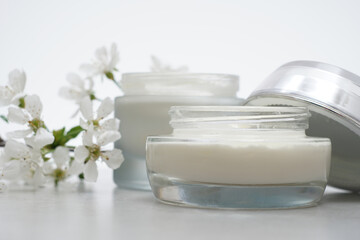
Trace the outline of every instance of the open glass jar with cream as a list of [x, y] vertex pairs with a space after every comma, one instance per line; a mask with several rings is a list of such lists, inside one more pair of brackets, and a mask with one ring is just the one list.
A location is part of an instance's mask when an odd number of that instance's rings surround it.
[[147, 138], [147, 165], [148, 175], [152, 190], [157, 199], [166, 203], [196, 207], [217, 208], [292, 208], [316, 205], [321, 199], [324, 192], [328, 177], [330, 164], [331, 146], [330, 140], [326, 138], [307, 137], [304, 130], [308, 128], [308, 119], [310, 115], [307, 108], [299, 107], [278, 107], [192, 106], [174, 106], [170, 111], [171, 119], [170, 123], [173, 128], [173, 134], [166, 136], [152, 136]]
[[145, 145], [147, 136], [152, 135], [157, 135], [170, 134], [172, 130], [169, 124], [170, 119], [168, 112], [171, 106], [178, 105], [238, 105], [243, 101], [236, 96], [239, 88], [239, 81], [238, 76], [226, 74], [179, 73], [128, 73], [123, 75], [121, 82], [121, 86], [125, 95], [115, 99], [115, 116], [121, 121], [120, 126], [121, 140], [115, 143], [115, 147], [120, 148], [123, 152], [125, 160], [121, 167], [114, 171], [114, 180], [117, 185], [123, 187], [139, 189], [150, 189], [146, 172], [145, 157], [146, 156]]

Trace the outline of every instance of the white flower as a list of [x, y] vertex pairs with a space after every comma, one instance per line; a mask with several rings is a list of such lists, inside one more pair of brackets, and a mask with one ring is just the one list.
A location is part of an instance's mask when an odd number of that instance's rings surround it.
[[80, 126], [84, 129], [88, 129], [90, 125], [94, 126], [95, 130], [96, 130], [95, 135], [100, 134], [106, 131], [117, 131], [119, 127], [120, 121], [117, 119], [109, 119], [101, 121], [108, 116], [113, 112], [114, 108], [113, 101], [109, 98], [105, 98], [101, 103], [97, 110], [96, 117], [94, 116], [93, 109], [93, 104], [89, 97], [86, 97], [81, 100], [80, 105], [80, 111], [85, 119], [86, 121], [80, 118]]
[[25, 107], [24, 110], [17, 107], [10, 107], [8, 111], [8, 115], [7, 117], [10, 123], [11, 122], [20, 124], [24, 124], [28, 122], [29, 122], [30, 118], [35, 119], [40, 119], [42, 111], [42, 104], [38, 95], [29, 95], [24, 98]]
[[151, 68], [150, 66], [152, 72], [186, 72], [188, 71], [188, 67], [187, 66], [173, 67], [160, 61], [160, 59], [154, 56], [151, 56], [152, 62]]
[[[93, 79], [90, 77], [83, 79], [77, 74], [73, 73], [69, 73], [67, 76], [67, 80], [70, 84], [70, 86], [68, 87], [61, 87], [59, 93], [60, 96], [66, 99], [75, 101], [76, 104], [80, 104], [80, 102], [83, 98], [87, 96], [91, 98], [91, 99], [95, 99], [97, 97], [95, 97], [93, 88], [94, 86]], [[80, 110], [80, 108], [79, 108], [73, 113], [72, 117], [76, 116]]]
[[21, 177], [21, 173], [27, 171], [28, 171], [29, 166], [27, 162], [22, 162], [19, 160], [12, 160], [10, 161], [5, 163], [2, 170], [2, 176], [4, 179], [11, 180], [18, 179]]
[[70, 166], [67, 172], [69, 176], [70, 175], [78, 175], [82, 173], [83, 173], [84, 169], [84, 163], [81, 163], [77, 161], [72, 161]]
[[102, 151], [102, 147], [121, 138], [118, 128], [120, 123], [118, 119], [114, 119], [102, 120], [112, 113], [114, 107], [113, 102], [109, 97], [103, 100], [97, 110], [96, 116], [94, 116], [93, 109], [93, 104], [89, 97], [84, 97], [80, 103], [80, 110], [85, 120], [85, 121], [81, 119], [80, 123], [81, 127], [85, 129], [82, 136], [83, 141], [83, 145], [79, 146], [75, 148], [75, 162], [79, 162], [76, 166], [77, 169], [81, 169], [81, 165], [84, 172], [84, 176], [87, 181], [96, 182], [98, 174], [96, 161], [100, 158], [111, 168], [115, 169], [119, 167], [123, 161], [123, 158], [121, 150], [115, 149], [111, 151]]
[[43, 185], [46, 181], [46, 179], [44, 175], [41, 167], [37, 166], [33, 168], [35, 169], [31, 171], [33, 172], [32, 173], [26, 180], [26, 182], [31, 185], [35, 188], [37, 188]]
[[24, 100], [25, 100], [25, 109], [29, 112], [33, 119], [40, 119], [42, 111], [42, 104], [40, 100], [39, 96], [35, 95], [28, 95], [30, 96], [26, 96]]
[[66, 169], [68, 164], [69, 164], [70, 160], [69, 152], [68, 148], [60, 146], [58, 146], [53, 153], [52, 156], [57, 167], [57, 168], [62, 169]]
[[83, 79], [77, 74], [73, 73], [69, 73], [66, 78], [70, 85], [69, 87], [64, 87], [60, 88], [59, 95], [64, 98], [69, 100], [73, 100], [77, 103], [86, 96], [93, 96], [93, 90], [94, 84], [92, 78], [89, 78]]
[[2, 178], [9, 180], [22, 180], [27, 182], [35, 187], [37, 187], [43, 184], [45, 179], [41, 169], [43, 162], [40, 151], [37, 149], [31, 148], [24, 144], [13, 140], [9, 140], [6, 144], [4, 150], [2, 158], [3, 162], [2, 174]]
[[52, 159], [51, 159], [44, 163], [43, 170], [43, 172], [54, 180], [56, 185], [61, 181], [65, 180], [68, 176], [73, 175], [68, 171], [69, 169], [70, 159], [69, 152], [68, 148], [60, 146], [58, 146], [52, 154]]
[[107, 164], [109, 168], [114, 169], [115, 169], [119, 168], [124, 160], [124, 158], [121, 150], [119, 149], [114, 149], [110, 151], [105, 151], [101, 156], [102, 160]]
[[36, 132], [34, 136], [27, 138], [25, 138], [26, 143], [34, 149], [39, 150], [45, 146], [53, 143], [54, 141], [54, 137], [52, 133], [43, 128], [39, 128]]
[[25, 87], [26, 81], [26, 76], [24, 72], [17, 69], [15, 69], [9, 73], [8, 79], [8, 85], [6, 86], [0, 86], [0, 106], [5, 106], [11, 104], [11, 103], [17, 105], [19, 104], [18, 100], [22, 93]]
[[33, 132], [35, 133], [36, 141], [36, 145], [39, 141], [43, 141], [42, 138], [46, 137], [45, 141], [48, 142], [52, 140], [53, 142], [53, 137], [51, 133], [47, 132], [44, 128], [44, 124], [41, 119], [42, 108], [42, 104], [39, 97], [36, 95], [29, 95], [24, 98], [25, 107], [24, 109], [17, 107], [9, 107], [7, 117], [10, 122], [19, 124], [24, 125], [26, 124], [26, 128], [21, 130], [17, 130], [12, 132], [7, 133], [8, 138], [25, 138]]
[[9, 122], [15, 123], [23, 125], [28, 123], [30, 121], [30, 117], [23, 109], [16, 107], [9, 107], [8, 109], [8, 113], [7, 118]]
[[118, 63], [120, 59], [119, 57], [119, 53], [117, 49], [117, 44], [113, 43], [108, 51], [105, 47], [98, 48], [95, 52], [95, 58], [92, 63], [88, 64], [84, 64], [80, 66], [80, 69], [86, 72], [89, 76], [102, 75], [113, 72], [116, 68], [116, 66]]
[[30, 162], [41, 163], [41, 156], [37, 149], [33, 149], [23, 143], [18, 142], [14, 140], [8, 140], [5, 145], [3, 154], [2, 158], [5, 163], [8, 162], [12, 161], [21, 160], [28, 163]]
[[[124, 159], [121, 150], [117, 149], [113, 149], [112, 151], [102, 151], [101, 148], [102, 147], [119, 139], [120, 139], [120, 133], [117, 131], [106, 131], [100, 134], [101, 135], [94, 136], [94, 128], [91, 124], [83, 134], [83, 145], [79, 146], [75, 148], [75, 159], [79, 164], [83, 164], [85, 180], [93, 182], [97, 180], [98, 173], [96, 161], [100, 158], [111, 168], [114, 169], [118, 168], [122, 163]], [[94, 142], [94, 138], [96, 138], [96, 145]]]

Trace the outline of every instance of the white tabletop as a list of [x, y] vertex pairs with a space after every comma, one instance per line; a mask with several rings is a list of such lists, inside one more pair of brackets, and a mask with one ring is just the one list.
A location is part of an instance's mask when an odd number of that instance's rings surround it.
[[50, 240], [61, 239], [181, 239], [282, 239], [360, 239], [360, 196], [328, 187], [324, 198], [320, 205], [316, 207], [293, 210], [277, 210], [255, 211], [210, 210], [178, 207], [166, 205], [156, 201], [151, 192], [120, 189], [116, 188], [112, 181], [111, 171], [103, 170], [101, 178], [97, 184], [87, 184], [78, 186], [76, 190], [54, 190], [54, 188], [44, 188], [37, 191], [10, 191], [0, 194], [0, 240], [25, 239]]

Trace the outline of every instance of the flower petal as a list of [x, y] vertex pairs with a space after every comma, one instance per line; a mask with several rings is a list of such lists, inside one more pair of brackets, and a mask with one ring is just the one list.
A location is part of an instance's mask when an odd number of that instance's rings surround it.
[[81, 174], [84, 170], [85, 166], [85, 164], [75, 161], [73, 161], [70, 166], [69, 170], [67, 172], [68, 175], [77, 175]]
[[83, 64], [80, 66], [80, 70], [86, 73], [87, 76], [93, 76], [97, 74], [98, 74], [98, 68], [93, 64]]
[[81, 118], [80, 119], [80, 124], [79, 124], [83, 129], [87, 130], [89, 128], [89, 124]]
[[11, 101], [10, 104], [17, 106], [21, 105], [20, 104], [20, 99], [25, 97], [24, 96], [23, 94], [18, 94], [14, 96]]
[[42, 104], [40, 100], [39, 96], [35, 95], [30, 95], [25, 97], [25, 108], [30, 114], [33, 118], [35, 118], [40, 119], [40, 118], [42, 111]]
[[40, 149], [31, 149], [31, 160], [32, 162], [37, 164], [38, 165], [42, 165], [44, 161], [41, 154]]
[[35, 136], [30, 136], [32, 137], [28, 137], [24, 138], [26, 145], [31, 146], [29, 147], [34, 148], [35, 144], [34, 140], [35, 138]]
[[93, 105], [91, 100], [89, 96], [85, 96], [80, 102], [80, 111], [85, 119], [89, 121], [93, 120]]
[[39, 166], [35, 171], [34, 176], [33, 174], [32, 184], [34, 188], [37, 188], [45, 183], [45, 179], [46, 180], [41, 168]]
[[84, 176], [86, 181], [92, 182], [96, 182], [98, 177], [98, 171], [97, 166], [95, 161], [89, 160], [85, 165]]
[[102, 131], [107, 131], [111, 130], [114, 131], [118, 131], [119, 129], [120, 121], [121, 120], [113, 118], [115, 119], [108, 119], [103, 122], [101, 126]]
[[11, 156], [9, 156], [9, 155], [4, 152], [6, 151], [1, 151], [0, 154], [0, 169], [2, 168], [5, 163], [11, 160]]
[[116, 169], [120, 167], [124, 160], [124, 158], [121, 150], [119, 149], [114, 149], [111, 151], [109, 151], [102, 154], [102, 160], [112, 169]]
[[15, 69], [9, 73], [9, 85], [15, 93], [16, 94], [23, 92], [26, 82], [26, 76], [24, 72], [17, 69]]
[[24, 138], [28, 136], [28, 135], [32, 133], [32, 130], [30, 129], [27, 129], [23, 130], [18, 130], [10, 132], [9, 132], [5, 135], [9, 138], [7, 139], [16, 138]]
[[81, 92], [77, 90], [70, 87], [61, 87], [59, 91], [59, 96], [65, 99], [72, 100], [77, 100], [77, 101], [83, 98], [84, 96]]
[[117, 46], [114, 42], [111, 46], [110, 51], [111, 57], [110, 61], [108, 65], [110, 71], [112, 71], [116, 66], [120, 60], [119, 53], [117, 49]]
[[99, 135], [97, 139], [97, 144], [101, 146], [104, 146], [117, 140], [120, 139], [121, 135], [120, 134], [118, 131], [106, 131]]
[[21, 109], [16, 107], [11, 107], [8, 109], [8, 113], [7, 117], [9, 121], [9, 122], [21, 124], [25, 124], [30, 120], [28, 115]]
[[93, 144], [93, 140], [94, 132], [93, 125], [91, 124], [89, 125], [87, 130], [83, 132], [82, 139], [83, 141], [83, 145], [88, 146], [92, 146]]
[[48, 161], [44, 163], [42, 167], [43, 171], [45, 174], [49, 174], [53, 173], [54, 169], [56, 169], [56, 164], [53, 163], [55, 162], [52, 162]]
[[29, 147], [22, 143], [12, 140], [8, 140], [6, 143], [4, 150], [5, 154], [11, 158], [16, 159], [24, 159], [30, 157], [30, 151]]
[[5, 106], [10, 104], [12, 99], [15, 95], [16, 94], [12, 91], [6, 86], [0, 86], [0, 106]]
[[101, 103], [97, 111], [97, 119], [102, 119], [106, 117], [112, 112], [113, 112], [114, 108], [114, 104], [112, 100], [108, 97], [101, 102]]
[[93, 90], [94, 84], [94, 80], [90, 77], [87, 78], [88, 82], [88, 91], [92, 92], [91, 91]]
[[66, 79], [70, 84], [79, 89], [84, 89], [85, 85], [84, 81], [82, 79], [78, 74], [74, 73], [68, 73], [66, 77]]
[[36, 133], [34, 139], [34, 143], [33, 147], [36, 149], [40, 149], [45, 146], [49, 144], [53, 143], [54, 139], [54, 138], [53, 134], [49, 132], [43, 128], [39, 128]]
[[19, 177], [21, 170], [21, 160], [12, 160], [4, 164], [4, 169], [3, 167], [2, 174], [3, 178], [8, 179], [14, 179], [18, 177]]
[[58, 168], [62, 168], [64, 165], [70, 161], [69, 151], [68, 148], [60, 146], [58, 146], [55, 150], [52, 155], [56, 164]]
[[80, 163], [83, 163], [84, 162], [86, 158], [88, 158], [90, 153], [89, 152], [87, 148], [85, 146], [81, 145], [79, 146], [77, 146], [74, 151], [75, 160]]
[[101, 63], [105, 65], [106, 63], [107, 65], [108, 59], [108, 53], [105, 47], [101, 47], [101, 48], [96, 49], [95, 54], [96, 59]]

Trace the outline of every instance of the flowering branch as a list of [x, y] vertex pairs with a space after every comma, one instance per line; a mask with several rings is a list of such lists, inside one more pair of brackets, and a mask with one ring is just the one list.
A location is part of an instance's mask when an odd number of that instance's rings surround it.
[[[119, 61], [117, 46], [113, 44], [109, 52], [105, 48], [101, 48], [96, 51], [96, 59], [90, 64], [81, 66], [87, 69], [89, 74], [84, 78], [75, 73], [68, 74], [66, 78], [70, 86], [60, 88], [59, 95], [67, 99], [73, 100], [79, 107], [74, 116], [80, 112], [82, 116], [78, 124], [67, 131], [63, 128], [57, 130], [49, 131], [42, 117], [42, 104], [38, 95], [28, 95], [24, 93], [26, 81], [26, 76], [23, 71], [17, 70], [10, 72], [8, 84], [0, 87], [0, 106], [8, 107], [8, 116], [0, 116], [5, 122], [21, 125], [22, 129], [7, 133], [7, 140], [3, 151], [0, 157], [0, 191], [6, 188], [6, 183], [24, 183], [36, 188], [48, 182], [53, 182], [55, 186], [73, 176], [82, 176], [86, 181], [95, 182], [98, 177], [97, 165], [101, 162], [105, 162], [111, 169], [119, 168], [124, 159], [121, 150], [115, 149], [108, 151], [103, 148], [120, 138], [119, 128], [120, 120], [113, 118], [108, 118], [113, 111], [114, 107], [113, 102], [110, 98], [106, 98], [102, 101], [95, 96], [93, 78], [100, 76], [111, 80], [120, 87], [119, 83], [115, 79], [114, 74], [117, 70], [115, 66]], [[69, 141], [81, 135], [82, 139], [82, 145], [76, 146], [67, 145]], [[99, 105], [94, 115], [93, 106], [95, 99]]]
[[[49, 131], [42, 117], [43, 106], [39, 96], [25, 94], [26, 76], [25, 72], [17, 69], [10, 72], [8, 78], [8, 84], [0, 87], [0, 106], [8, 107], [8, 115], [0, 115], [1, 119], [7, 123], [21, 125], [21, 129], [7, 133], [7, 139], [6, 144], [0, 137], [0, 146], [5, 145], [0, 157], [0, 191], [5, 190], [8, 182], [23, 183], [36, 188], [52, 181], [56, 186], [73, 176], [77, 176], [91, 182], [95, 182], [98, 177], [97, 165], [101, 162], [105, 162], [110, 169], [118, 169], [124, 160], [122, 153], [120, 149], [105, 150], [106, 146], [121, 138], [119, 130], [120, 120], [113, 118], [109, 118], [115, 108], [113, 102], [109, 97], [101, 101], [96, 95], [94, 88], [94, 79], [98, 78], [112, 80], [121, 90], [121, 86], [115, 75], [118, 71], [119, 55], [116, 44], [112, 44], [109, 49], [103, 47], [96, 50], [94, 59], [89, 63], [81, 65], [80, 69], [84, 71], [87, 76], [83, 77], [76, 73], [69, 73], [66, 78], [69, 85], [61, 88], [58, 94], [63, 98], [74, 101], [78, 108], [73, 117], [80, 113], [79, 125], [73, 127], [67, 131], [64, 127], [57, 130]], [[155, 72], [182, 72], [188, 70], [186, 66], [175, 68], [163, 63], [157, 58], [153, 56], [151, 70]], [[78, 146], [68, 146], [69, 141], [78, 137], [82, 137], [82, 144]], [[98, 105], [95, 115], [94, 104]]]

